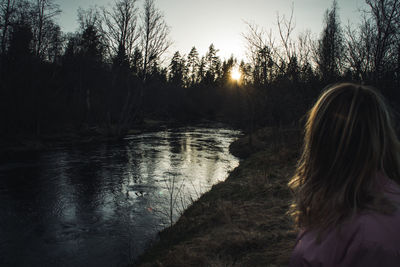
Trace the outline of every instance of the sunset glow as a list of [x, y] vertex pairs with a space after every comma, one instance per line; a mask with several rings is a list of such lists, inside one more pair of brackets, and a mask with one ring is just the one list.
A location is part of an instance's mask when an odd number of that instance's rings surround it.
[[236, 67], [234, 67], [233, 69], [232, 67], [231, 74], [231, 78], [236, 81], [240, 80], [241, 76], [241, 74], [240, 70]]

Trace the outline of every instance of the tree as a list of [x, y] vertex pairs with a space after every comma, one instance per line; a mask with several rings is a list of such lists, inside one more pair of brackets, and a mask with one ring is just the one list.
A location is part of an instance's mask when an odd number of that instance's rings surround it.
[[396, 73], [398, 58], [398, 42], [400, 38], [400, 0], [367, 0], [365, 1], [369, 9], [363, 11], [362, 21], [355, 30], [348, 24], [346, 28], [346, 62], [351, 73], [354, 79], [377, 83], [386, 78], [391, 80], [399, 76], [398, 72]]
[[217, 52], [220, 50], [215, 49], [214, 45], [212, 44], [211, 44], [205, 56], [205, 65], [206, 69], [205, 78], [208, 83], [213, 83], [219, 77], [220, 73], [221, 62], [218, 56], [217, 57]]
[[205, 58], [206, 57], [202, 56], [199, 62], [198, 72], [197, 73], [198, 81], [199, 83], [204, 81], [205, 76], [206, 72], [206, 63]]
[[243, 85], [249, 85], [251, 82], [251, 68], [252, 70], [251, 64], [247, 63], [246, 63], [242, 60], [239, 65], [239, 69], [242, 75], [241, 76], [241, 81]]
[[[66, 74], [67, 83], [71, 85], [77, 113], [77, 119], [86, 124], [93, 124], [93, 103], [94, 97], [103, 86], [102, 81], [103, 77], [102, 73], [105, 51], [105, 46], [103, 34], [101, 30], [101, 17], [97, 9], [91, 8], [86, 10], [78, 9], [78, 20], [80, 27], [79, 31], [74, 35], [70, 36], [63, 58], [63, 64]], [[70, 82], [71, 79], [75, 82]]]
[[277, 22], [280, 39], [281, 39], [281, 43], [283, 48], [283, 53], [278, 53], [279, 56], [281, 61], [288, 61], [294, 56], [295, 52], [295, 45], [291, 37], [292, 33], [295, 29], [295, 25], [293, 21], [293, 9], [294, 11], [293, 4], [292, 4], [290, 16], [288, 20], [283, 14], [283, 16], [277, 15]]
[[101, 39], [101, 36], [99, 32], [94, 25], [88, 25], [84, 30], [81, 36], [80, 48], [80, 52], [81, 56], [89, 62], [93, 64], [98, 64], [102, 62], [104, 54], [104, 49], [105, 47]]
[[312, 31], [308, 30], [299, 34], [296, 48], [296, 55], [298, 59], [298, 62], [300, 66], [310, 66], [314, 63], [312, 61], [313, 41], [311, 37], [311, 32]]
[[231, 76], [232, 70], [235, 66], [237, 62], [237, 61], [232, 55], [228, 60], [224, 60], [222, 64], [222, 72], [221, 79], [220, 79], [223, 85], [227, 85], [231, 80]]
[[25, 21], [19, 21], [14, 24], [10, 33], [8, 49], [6, 55], [4, 74], [2, 78], [2, 98], [9, 100], [3, 104], [7, 107], [5, 110], [7, 114], [6, 119], [8, 121], [7, 126], [16, 131], [20, 131], [34, 133], [38, 128], [39, 123], [38, 100], [37, 94], [39, 93], [34, 86], [39, 77], [33, 77], [33, 55], [31, 47], [33, 35], [30, 24]]
[[[281, 68], [283, 63], [286, 59], [285, 54], [291, 51], [290, 50], [284, 51], [284, 55], [275, 45], [271, 32], [267, 33], [264, 29], [252, 24], [247, 23], [248, 31], [243, 36], [247, 44], [247, 55], [250, 61], [252, 75], [252, 81], [256, 84], [261, 85], [265, 85], [274, 79], [277, 73]], [[279, 26], [280, 37], [282, 36], [281, 40], [283, 43], [283, 47], [290, 47], [289, 44], [284, 43], [284, 40], [290, 40], [290, 34], [292, 30], [292, 24], [286, 21], [286, 19], [278, 17], [279, 25], [285, 24], [289, 27], [287, 35], [283, 31], [283, 26]]]
[[142, 53], [139, 48], [136, 48], [133, 54], [133, 56], [131, 62], [132, 73], [137, 77], [141, 77], [141, 72], [143, 68], [143, 58]]
[[16, 2], [16, 0], [1, 0], [0, 3], [0, 25], [1, 37], [0, 52], [3, 56], [4, 55], [8, 41], [10, 28], [12, 23], [12, 19], [15, 12]]
[[257, 56], [253, 59], [255, 60], [253, 64], [253, 80], [256, 85], [267, 85], [273, 78], [273, 72], [272, 68], [274, 64], [269, 47], [265, 46], [260, 49], [256, 55]]
[[56, 39], [50, 37], [54, 36], [54, 31], [60, 31], [58, 26], [54, 23], [54, 18], [62, 12], [57, 5], [51, 0], [37, 0], [32, 7], [32, 22], [33, 42], [34, 52], [36, 56], [43, 59], [46, 55], [47, 50], [53, 43]]
[[179, 51], [176, 51], [173, 56], [171, 60], [171, 62], [169, 66], [169, 81], [176, 86], [181, 87], [183, 86], [184, 78], [186, 75], [186, 70], [185, 61], [180, 54]]
[[48, 37], [48, 41], [49, 41], [45, 57], [45, 60], [47, 60], [50, 62], [58, 62], [61, 57], [64, 46], [65, 41], [65, 37], [62, 33], [61, 29], [58, 25], [54, 25], [52, 26], [53, 28], [51, 32], [50, 30]]
[[92, 27], [96, 29], [100, 33], [102, 29], [102, 25], [103, 21], [99, 10], [97, 7], [90, 7], [86, 9], [78, 8], [77, 13], [77, 18], [79, 25], [79, 31], [83, 31], [89, 27]]
[[296, 83], [298, 82], [300, 69], [298, 63], [297, 57], [296, 56], [292, 56], [289, 61], [286, 72], [286, 75], [289, 80], [294, 83]]
[[154, 66], [154, 62], [160, 59], [161, 55], [165, 53], [172, 43], [169, 39], [169, 34], [170, 30], [165, 21], [162, 13], [155, 7], [154, 0], [144, 0], [144, 10], [142, 15], [141, 36], [141, 46], [143, 58], [143, 79], [146, 80], [152, 66]]
[[124, 51], [130, 63], [134, 56], [135, 50], [135, 46], [138, 40], [140, 31], [139, 33], [137, 22], [137, 15], [136, 0], [116, 0], [113, 6], [111, 12], [103, 7], [103, 15], [106, 28], [108, 42], [113, 54], [121, 53], [122, 49]]
[[365, 0], [370, 9], [367, 13], [371, 15], [371, 20], [365, 22], [371, 30], [372, 37], [370, 40], [372, 43], [372, 51], [374, 80], [376, 81], [383, 78], [382, 77], [385, 71], [385, 66], [392, 65], [393, 60], [397, 60], [397, 47], [400, 35], [400, 0]]
[[197, 78], [199, 67], [199, 55], [197, 50], [196, 47], [193, 46], [187, 58], [187, 63], [186, 67], [188, 71], [188, 83], [191, 87], [192, 86], [198, 81], [198, 76]]
[[374, 70], [373, 61], [373, 52], [372, 31], [371, 26], [366, 17], [364, 16], [362, 25], [356, 29], [352, 29], [348, 24], [345, 31], [346, 36], [345, 47], [345, 58], [347, 65], [348, 71], [350, 71], [353, 79], [363, 81], [372, 80], [373, 68]]
[[78, 21], [80, 26], [79, 43], [79, 53], [82, 59], [86, 60], [93, 64], [99, 63], [103, 62], [106, 46], [104, 34], [102, 30], [102, 19], [98, 9], [94, 8], [89, 8], [85, 10], [78, 8]]
[[136, 83], [137, 77], [130, 65], [128, 55], [126, 54], [124, 46], [121, 44], [115, 57], [114, 57], [112, 69], [112, 83], [107, 95], [109, 123], [109, 129], [114, 136], [123, 137], [130, 125], [137, 115], [138, 108], [141, 100], [139, 96], [140, 91], [137, 88]]
[[341, 68], [341, 64], [343, 57], [343, 37], [337, 10], [338, 10], [337, 4], [336, 0], [334, 0], [331, 9], [326, 11], [324, 21], [324, 26], [321, 38], [318, 42], [317, 54], [316, 59], [318, 66], [322, 79], [326, 82], [333, 82], [340, 74]]

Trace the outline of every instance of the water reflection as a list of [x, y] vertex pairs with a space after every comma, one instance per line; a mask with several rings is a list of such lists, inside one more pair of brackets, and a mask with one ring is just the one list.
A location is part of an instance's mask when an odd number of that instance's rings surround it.
[[153, 239], [158, 231], [170, 223], [170, 219], [175, 220], [184, 207], [217, 182], [226, 178], [228, 172], [237, 166], [238, 160], [228, 153], [228, 146], [240, 133], [236, 131], [218, 128], [184, 128], [130, 136], [122, 142], [88, 146], [63, 148], [50, 152], [15, 155], [11, 158], [3, 159], [0, 165], [0, 266], [115, 266], [124, 265], [141, 253], [148, 242]]

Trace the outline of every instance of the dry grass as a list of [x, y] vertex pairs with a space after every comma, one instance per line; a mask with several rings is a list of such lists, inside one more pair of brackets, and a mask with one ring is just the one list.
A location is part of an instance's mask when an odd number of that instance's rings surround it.
[[[140, 259], [140, 266], [283, 266], [287, 265], [296, 235], [291, 218], [286, 214], [291, 200], [291, 195], [287, 183], [293, 173], [298, 151], [298, 144], [292, 140], [297, 137], [291, 130], [287, 137], [274, 138], [269, 130], [263, 130], [264, 134], [258, 133], [257, 139], [275, 143], [274, 145], [266, 146], [254, 153], [241, 163], [239, 167], [232, 172], [227, 180], [214, 186], [211, 191], [205, 194], [186, 211], [176, 224], [160, 233], [160, 238]], [[234, 145], [238, 149], [247, 145], [245, 137]]]

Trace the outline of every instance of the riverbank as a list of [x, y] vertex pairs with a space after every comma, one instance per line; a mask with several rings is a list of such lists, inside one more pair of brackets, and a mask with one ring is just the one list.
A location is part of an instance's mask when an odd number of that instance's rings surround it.
[[238, 140], [231, 145], [231, 152], [243, 159], [239, 166], [230, 175], [225, 181], [216, 185], [188, 208], [175, 225], [160, 232], [158, 240], [139, 259], [138, 266], [283, 266], [287, 265], [296, 235], [292, 220], [287, 214], [291, 199], [291, 194], [287, 186], [288, 181], [293, 173], [299, 151], [300, 138], [297, 130], [282, 130], [268, 128], [257, 131], [251, 138], [247, 136]]

